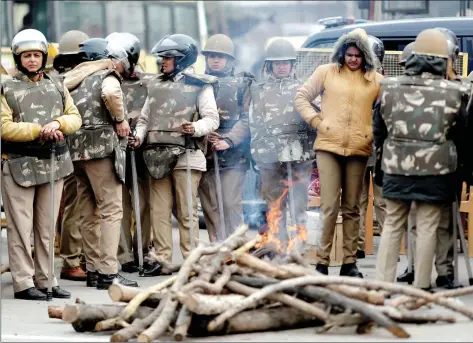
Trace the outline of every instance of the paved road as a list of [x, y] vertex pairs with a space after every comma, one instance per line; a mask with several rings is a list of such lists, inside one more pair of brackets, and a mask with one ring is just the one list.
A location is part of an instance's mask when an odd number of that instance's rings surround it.
[[[13, 299], [13, 292], [10, 273], [2, 274], [1, 285], [1, 342], [8, 342], [32, 341], [39, 342], [109, 342], [110, 333], [76, 333], [72, 326], [59, 320], [49, 319], [47, 313], [47, 305], [62, 305], [74, 302], [77, 296], [88, 303], [112, 303], [106, 291], [101, 291], [84, 287], [86, 283], [60, 280], [60, 285], [73, 293], [73, 298], [66, 300], [54, 299], [52, 303], [26, 301]], [[237, 341], [287, 341], [292, 340], [308, 342], [313, 341], [335, 342], [342, 341], [362, 342], [397, 341], [388, 332], [378, 329], [366, 335], [356, 335], [353, 328], [344, 328], [321, 335], [316, 335], [313, 328], [275, 332], [243, 334], [228, 336], [203, 338], [195, 341], [212, 341], [216, 342]], [[473, 323], [459, 316], [457, 324], [404, 325], [412, 337], [406, 341], [459, 341], [467, 342], [473, 340]], [[373, 278], [375, 271], [375, 260], [373, 256], [369, 256], [365, 259], [360, 261], [359, 266], [366, 278]], [[124, 275], [138, 280], [141, 287], [147, 287], [165, 278], [166, 277], [148, 278], [140, 278], [135, 274]], [[7, 262], [6, 240], [5, 233], [2, 233], [1, 250], [2, 263]], [[467, 278], [464, 265], [460, 264], [460, 268], [462, 284], [466, 285]], [[464, 303], [473, 308], [473, 295], [460, 298]], [[406, 265], [405, 257], [401, 257], [398, 270], [403, 271]], [[174, 233], [174, 247], [178, 246], [178, 234], [175, 228]], [[174, 262], [181, 260], [180, 252], [174, 251]], [[330, 268], [330, 273], [334, 275], [338, 274], [339, 268]], [[207, 239], [205, 231], [200, 231], [202, 241]], [[56, 265], [58, 276], [61, 261], [57, 258]], [[434, 307], [433, 311], [445, 311]]]

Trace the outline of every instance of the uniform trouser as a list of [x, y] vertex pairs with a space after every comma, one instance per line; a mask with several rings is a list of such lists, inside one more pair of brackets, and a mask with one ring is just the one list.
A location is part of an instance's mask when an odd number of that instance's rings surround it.
[[[397, 263], [403, 235], [406, 227], [411, 206], [410, 202], [386, 199], [386, 216], [384, 227], [378, 252], [376, 278], [383, 281], [394, 282], [396, 275]], [[419, 231], [419, 235], [416, 247], [416, 259], [414, 268], [415, 272], [414, 279], [414, 286], [420, 288], [426, 288], [430, 287], [431, 275], [437, 240], [436, 232], [440, 222], [442, 207], [441, 205], [420, 202], [416, 202], [417, 209], [416, 220], [416, 226]]]
[[74, 166], [78, 184], [77, 186], [78, 200], [81, 205], [80, 213], [81, 219], [81, 232], [83, 239], [83, 249], [85, 256], [87, 270], [93, 272], [97, 271], [102, 274], [116, 274], [118, 270], [117, 254], [120, 236], [120, 230], [122, 215], [122, 186], [115, 172], [114, 164], [112, 158], [104, 158], [85, 161], [75, 162]]
[[[266, 202], [270, 210], [278, 200], [280, 204], [279, 210], [281, 211], [279, 231], [279, 237], [282, 241], [286, 241], [288, 233], [286, 226], [286, 213], [289, 206], [288, 178], [287, 163], [259, 163], [258, 166], [260, 173], [261, 186], [260, 191], [261, 196]], [[293, 179], [294, 201], [295, 218], [291, 218], [292, 223], [305, 228], [307, 223], [307, 208], [308, 198], [307, 191], [310, 180], [310, 175], [312, 168], [312, 161], [307, 161], [303, 162], [291, 162]]]
[[[370, 181], [371, 175], [369, 174], [373, 172], [374, 167], [370, 166], [366, 168], [366, 171], [364, 177], [363, 186], [360, 198], [360, 230], [358, 242], [358, 250], [365, 250], [365, 225], [366, 215], [369, 199], [369, 191]], [[374, 208], [379, 228], [382, 233], [383, 225], [385, 217], [386, 205], [385, 201], [383, 197], [382, 188], [373, 183]]]
[[[118, 259], [121, 265], [134, 261], [138, 261], [138, 248], [136, 230], [134, 235], [132, 237], [132, 227], [133, 219], [132, 210], [134, 206], [133, 188], [129, 189], [126, 185], [122, 185], [122, 194], [123, 212], [122, 227], [125, 240], [120, 240], [118, 252]], [[150, 203], [149, 180], [138, 180], [139, 204], [140, 208], [141, 230], [143, 253], [144, 255], [148, 253], [151, 240], [150, 207]], [[126, 246], [122, 245], [126, 242]]]
[[[243, 186], [247, 170], [237, 167], [220, 170], [220, 179], [222, 188], [223, 208], [226, 232], [225, 235], [227, 237], [234, 232], [235, 228], [243, 222], [243, 215], [242, 202]], [[210, 241], [217, 241], [217, 233], [220, 227], [220, 215], [217, 194], [215, 169], [211, 169], [203, 173], [198, 190], [200, 200], [204, 216], [205, 223], [209, 236]]]
[[[185, 259], [190, 251], [190, 219], [188, 213], [187, 190], [186, 170], [174, 170], [170, 175], [158, 180], [151, 178], [150, 183], [151, 226], [153, 231], [153, 241], [158, 256], [168, 263], [172, 263], [172, 249], [173, 245], [172, 234], [172, 224], [171, 219], [174, 197], [177, 209], [177, 217], [179, 232], [181, 253]], [[193, 225], [195, 238], [198, 238], [199, 232], [197, 206], [197, 196], [199, 183], [202, 175], [202, 171], [191, 170], [191, 184], [193, 207]]]
[[323, 151], [317, 151], [317, 164], [319, 172], [321, 199], [321, 206], [324, 218], [323, 223], [322, 246], [317, 251], [318, 263], [328, 265], [330, 261], [330, 254], [332, 247], [336, 223], [340, 207], [340, 191], [341, 193], [341, 203], [343, 234], [343, 264], [355, 263], [359, 235], [360, 223], [360, 212], [359, 210], [360, 198], [368, 157], [350, 156], [342, 156]]
[[60, 250], [60, 254], [63, 259], [63, 268], [72, 268], [79, 267], [82, 257], [83, 259], [82, 246], [82, 238], [80, 230], [81, 225], [80, 220], [80, 207], [77, 196], [77, 184], [76, 177], [73, 173], [64, 179], [64, 190], [63, 194], [64, 198], [64, 213], [63, 217]]
[[[50, 227], [50, 183], [37, 186], [21, 187], [15, 182], [9, 170], [8, 161], [3, 164], [2, 196], [8, 227], [7, 233], [9, 264], [12, 276], [14, 292], [19, 292], [34, 286], [38, 288], [47, 288], [48, 283]], [[54, 183], [54, 195], [55, 199], [54, 208], [55, 226], [58, 215], [63, 184], [62, 178]], [[31, 235], [33, 231], [35, 253], [33, 261], [31, 251]], [[53, 287], [58, 285], [56, 278], [53, 270]], [[35, 275], [35, 281], [32, 280]]]
[[[452, 207], [449, 205], [442, 205], [442, 207], [439, 225], [436, 232], [437, 242], [435, 253], [435, 265], [438, 276], [444, 276], [453, 274], [453, 242], [452, 211]], [[415, 221], [417, 210], [414, 203], [409, 214], [409, 224], [411, 228], [412, 238], [411, 242], [413, 254], [413, 261], [415, 261], [415, 256], [417, 233]], [[406, 242], [407, 247], [407, 239]]]

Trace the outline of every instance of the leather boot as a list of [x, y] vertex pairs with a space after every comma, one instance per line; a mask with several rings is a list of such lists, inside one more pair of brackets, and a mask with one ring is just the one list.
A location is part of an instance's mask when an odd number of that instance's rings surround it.
[[349, 263], [347, 264], [343, 264], [341, 267], [340, 272], [340, 276], [345, 276], [354, 277], [363, 278], [363, 276], [361, 272], [358, 269], [356, 265], [356, 263]]
[[118, 283], [119, 283], [125, 286], [134, 287], [138, 287], [138, 283], [136, 281], [130, 280], [129, 280], [125, 278], [119, 274], [104, 274], [98, 273], [97, 289], [102, 290], [106, 290], [112, 285], [114, 278], [118, 279]]
[[121, 270], [124, 272], [129, 273], [134, 273], [138, 271], [138, 267], [136, 263], [133, 261], [125, 263], [121, 266]]
[[143, 277], [150, 277], [163, 275], [162, 272], [162, 265], [158, 262], [151, 262], [153, 263], [149, 263], [147, 267], [144, 267]]
[[30, 288], [17, 292], [14, 293], [14, 298], [17, 299], [29, 300], [44, 301], [47, 299], [46, 294], [45, 294], [36, 288], [34, 287], [30, 287]]
[[407, 268], [406, 268], [403, 274], [399, 275], [397, 278], [397, 282], [407, 282], [408, 284], [412, 284], [414, 280], [414, 271], [413, 269], [411, 273], [409, 273]]
[[452, 274], [440, 276], [440, 274], [436, 279], [436, 283], [437, 287], [443, 287], [446, 289], [453, 289], [461, 287], [462, 286], [455, 286], [454, 277], [455, 276]]
[[[63, 289], [62, 290], [59, 286], [55, 286], [53, 287], [52, 288], [52, 293], [53, 298], [58, 298], [67, 299], [71, 297], [71, 293]], [[44, 289], [39, 289], [42, 293], [47, 294], [47, 288], [42, 288]]]
[[86, 283], [87, 287], [97, 287], [98, 276], [98, 272], [94, 272], [88, 271], [86, 273], [87, 279]]
[[87, 277], [86, 273], [84, 272], [80, 266], [76, 266], [78, 267], [68, 268], [64, 268], [64, 267], [61, 269], [60, 278], [65, 280], [80, 281], [86, 281]]
[[327, 275], [328, 275], [328, 266], [323, 264], [318, 263], [316, 266], [316, 271], [317, 271], [322, 274]]

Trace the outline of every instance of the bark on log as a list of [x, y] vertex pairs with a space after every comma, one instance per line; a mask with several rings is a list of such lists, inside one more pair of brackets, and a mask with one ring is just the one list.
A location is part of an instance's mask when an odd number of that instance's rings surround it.
[[[242, 301], [245, 297], [241, 295], [237, 294], [217, 295], [207, 295], [198, 293], [192, 294], [186, 294], [182, 293], [177, 295], [179, 302], [184, 305], [192, 312], [201, 315], [214, 315], [219, 314], [231, 308]], [[262, 302], [257, 302], [249, 306], [253, 307], [258, 306]]]
[[[328, 276], [323, 277], [315, 276], [305, 276], [307, 277], [296, 278], [288, 280], [282, 281], [276, 284], [267, 286], [246, 298], [239, 304], [226, 311], [218, 316], [213, 321], [209, 323], [209, 331], [213, 331], [220, 326], [227, 320], [237, 313], [242, 311], [248, 306], [257, 301], [262, 299], [272, 293], [284, 290], [284, 289], [299, 286], [304, 286], [310, 284], [326, 284], [327, 279], [332, 278]], [[399, 326], [384, 315], [379, 312], [373, 310], [358, 300], [348, 298], [325, 289], [321, 288], [319, 289], [325, 291], [326, 294], [339, 299], [346, 307], [350, 306], [355, 310], [375, 321], [379, 325], [385, 328], [398, 338], [405, 338], [409, 337], [409, 334]], [[341, 278], [339, 276], [337, 280]]]
[[[125, 286], [121, 284], [113, 284], [108, 288], [108, 293], [111, 299], [116, 302], [122, 302], [129, 303], [135, 296], [139, 294], [141, 290], [139, 288], [133, 287]], [[155, 308], [159, 305], [159, 303], [163, 296], [163, 291], [159, 292], [153, 293], [140, 305]]]
[[158, 318], [162, 311], [166, 302], [165, 300], [170, 296], [169, 293], [166, 293], [159, 305], [153, 312], [145, 318], [141, 319], [135, 319], [130, 326], [119, 330], [112, 335], [110, 341], [113, 342], [127, 342], [131, 339], [137, 336], [146, 329]]
[[182, 306], [178, 316], [173, 334], [173, 339], [177, 341], [181, 341], [185, 339], [185, 337], [187, 337], [188, 330], [192, 320], [192, 315], [189, 311], [187, 307], [188, 306]]
[[192, 337], [199, 337], [220, 334], [231, 334], [257, 332], [279, 330], [318, 326], [324, 324], [320, 320], [316, 319], [311, 315], [300, 311], [291, 307], [280, 306], [273, 308], [261, 308], [242, 312], [229, 319], [224, 327], [220, 328], [220, 330], [215, 332], [209, 332], [207, 329], [208, 324], [215, 316], [206, 316], [194, 315], [188, 332]]
[[[425, 299], [413, 299], [412, 297], [402, 296], [395, 299], [391, 302], [391, 306], [397, 308], [405, 305], [406, 308], [412, 310], [420, 308], [428, 303]], [[445, 298], [456, 297], [471, 294], [473, 293], [473, 285], [468, 287], [460, 288], [435, 293], [433, 297], [440, 298]]]
[[[273, 265], [248, 254], [242, 254], [237, 258], [237, 262], [259, 271], [271, 278], [289, 279], [290, 278], [306, 276], [308, 275], [321, 276], [321, 274], [312, 269], [310, 269], [297, 265]], [[385, 300], [383, 295], [372, 291], [367, 291], [359, 288], [349, 287], [342, 285], [327, 285], [327, 288], [343, 294], [348, 297], [371, 303], [377, 305], [383, 305]]]
[[[108, 304], [102, 305], [87, 305], [76, 304], [72, 305], [66, 305], [63, 310], [62, 316], [62, 320], [73, 325], [74, 329], [78, 332], [94, 331], [97, 323], [104, 320], [116, 317], [123, 311], [124, 307], [123, 305]], [[147, 307], [140, 307], [133, 317], [138, 318], [143, 318], [149, 315], [154, 310]]]
[[[292, 296], [286, 294], [280, 293], [276, 293], [268, 296], [267, 299], [278, 302], [297, 309], [301, 311], [311, 315], [320, 320], [323, 321], [327, 320], [328, 314], [322, 309], [318, 307], [305, 302]], [[227, 283], [227, 288], [234, 292], [248, 296], [258, 291], [259, 290], [242, 284], [235, 281], [231, 281]]]
[[[184, 262], [176, 277], [176, 280], [173, 284], [170, 289], [171, 292], [178, 292], [188, 280], [194, 264], [200, 259], [202, 255], [207, 255], [214, 254], [220, 250], [224, 244], [228, 245], [228, 242], [238, 242], [238, 246], [242, 240], [247, 241], [243, 236], [248, 229], [248, 225], [242, 225], [237, 228], [233, 234], [228, 237], [225, 241], [214, 246], [206, 247], [199, 246], [191, 252]], [[149, 342], [162, 335], [168, 327], [175, 313], [178, 302], [167, 297], [165, 303], [163, 310], [157, 319], [152, 323], [150, 327], [143, 332], [138, 337], [138, 341], [143, 342]]]
[[455, 323], [456, 319], [453, 315], [437, 313], [418, 313], [399, 310], [395, 308], [388, 306], [382, 306], [375, 308], [380, 311], [395, 321], [403, 323], [422, 324], [434, 322], [440, 322]]
[[48, 314], [49, 318], [57, 319], [61, 319], [62, 320], [63, 307], [59, 306], [48, 306]]

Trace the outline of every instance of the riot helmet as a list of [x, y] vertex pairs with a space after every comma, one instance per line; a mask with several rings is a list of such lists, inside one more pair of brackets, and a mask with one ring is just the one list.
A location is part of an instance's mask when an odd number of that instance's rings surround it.
[[[224, 76], [233, 73], [234, 69], [234, 45], [231, 39], [227, 36], [223, 34], [217, 34], [210, 37], [207, 41], [202, 53], [206, 58], [206, 73], [218, 76]], [[217, 73], [211, 70], [208, 64], [207, 57], [212, 54], [220, 54], [226, 56], [227, 60], [226, 64], [222, 71]]]
[[174, 57], [174, 71], [170, 74], [174, 75], [184, 70], [196, 62], [198, 53], [197, 42], [189, 36], [181, 34], [174, 34], [163, 37], [151, 50], [151, 54], [156, 54], [161, 57]]
[[120, 61], [123, 65], [125, 73], [126, 71], [127, 73], [130, 69], [130, 63], [128, 59], [128, 55], [125, 49], [116, 41], [108, 41], [107, 50], [108, 48], [109, 54], [109, 58]]
[[437, 27], [436, 29], [443, 33], [448, 42], [449, 58], [450, 56], [454, 62], [458, 56], [460, 49], [458, 44], [458, 40], [454, 32], [446, 28]]
[[263, 66], [262, 73], [267, 72], [265, 73], [272, 74], [272, 63], [275, 61], [290, 61], [292, 65], [291, 70], [291, 76], [293, 76], [295, 72], [294, 66], [297, 60], [297, 54], [295, 49], [293, 45], [288, 41], [284, 39], [276, 39], [267, 47], [266, 52], [265, 61]]
[[[12, 41], [11, 49], [13, 54], [14, 59], [17, 69], [23, 73], [29, 76], [33, 76], [38, 74], [42, 72], [46, 66], [48, 54], [48, 50], [49, 44], [46, 39], [44, 35], [39, 31], [34, 29], [25, 29], [16, 34]], [[26, 68], [22, 66], [21, 61], [21, 54], [27, 51], [39, 51], [43, 54], [42, 64], [38, 71], [34, 72], [29, 72]]]
[[105, 59], [109, 58], [108, 41], [102, 38], [91, 38], [79, 44], [79, 55], [83, 61], [93, 61]]
[[79, 44], [90, 38], [87, 34], [81, 31], [76, 30], [72, 30], [67, 32], [60, 38], [59, 45], [59, 54], [64, 55], [72, 54], [76, 54], [80, 52]]
[[401, 55], [398, 56], [400, 56], [398, 64], [404, 67], [407, 60], [412, 54], [412, 53], [414, 46], [414, 42], [410, 42], [412, 43], [407, 44], [403, 50]]
[[385, 54], [384, 44], [383, 43], [379, 38], [369, 35], [368, 36], [368, 40], [373, 51], [375, 55], [378, 59], [381, 64], [383, 63]]
[[134, 35], [130, 33], [124, 32], [121, 33], [115, 32], [106, 37], [106, 40], [110, 41], [114, 41], [120, 45], [124, 48], [126, 52], [128, 57], [127, 57], [130, 68], [126, 71], [130, 74], [134, 73], [134, 69], [138, 63], [139, 58], [141, 50], [140, 40]]
[[426, 29], [420, 33], [416, 38], [413, 51], [412, 53], [418, 55], [424, 55], [444, 58], [448, 58], [448, 44], [444, 34], [438, 30], [434, 29]]

